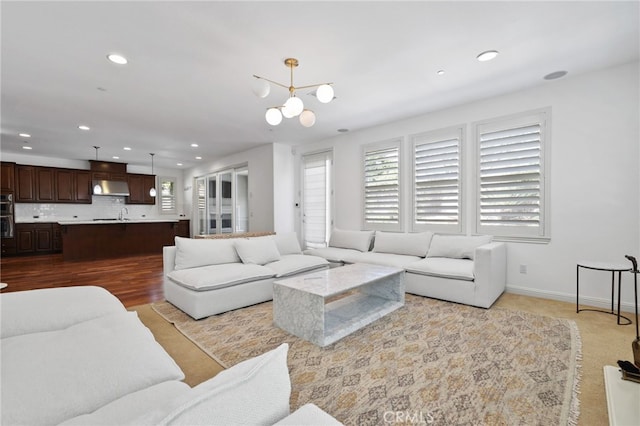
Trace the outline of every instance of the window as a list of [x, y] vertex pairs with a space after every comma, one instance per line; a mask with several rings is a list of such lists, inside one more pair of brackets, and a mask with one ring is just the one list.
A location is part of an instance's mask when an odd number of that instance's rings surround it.
[[427, 230], [441, 232], [462, 233], [461, 147], [462, 139], [462, 127], [456, 127], [412, 136], [413, 170], [413, 206], [412, 231], [422, 231]]
[[400, 171], [401, 139], [389, 141], [363, 146], [363, 168], [364, 172], [363, 205], [363, 228], [368, 229], [396, 231], [402, 231], [402, 225], [400, 217]]
[[331, 197], [332, 153], [329, 151], [302, 156], [302, 164], [303, 212], [302, 224], [303, 234], [303, 242], [304, 248], [318, 248], [327, 246], [331, 227]]
[[175, 190], [175, 178], [171, 177], [159, 177], [160, 187], [160, 214], [177, 214], [177, 206]]
[[524, 114], [516, 117], [494, 120], [477, 124], [477, 184], [478, 188], [476, 226], [478, 233], [486, 233], [501, 237], [520, 239], [549, 239], [548, 208], [548, 174], [546, 170], [549, 139], [548, 133], [550, 116], [550, 110]]

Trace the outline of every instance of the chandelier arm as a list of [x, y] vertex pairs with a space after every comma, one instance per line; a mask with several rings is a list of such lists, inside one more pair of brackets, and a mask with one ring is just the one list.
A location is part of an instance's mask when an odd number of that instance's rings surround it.
[[297, 87], [295, 87], [296, 90], [303, 89], [311, 88], [314, 87], [318, 87], [322, 85], [331, 85], [335, 83], [330, 82], [332, 83], [321, 83], [309, 85]]
[[289, 86], [282, 84], [266, 78], [255, 75], [253, 75], [254, 78], [261, 79], [269, 82], [278, 86], [282, 87], [286, 89], [289, 89]]

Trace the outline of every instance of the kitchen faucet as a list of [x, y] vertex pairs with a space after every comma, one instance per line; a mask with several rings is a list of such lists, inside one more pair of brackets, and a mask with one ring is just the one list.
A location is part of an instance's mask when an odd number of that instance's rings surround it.
[[119, 215], [118, 216], [118, 220], [124, 220], [124, 216], [123, 212], [126, 212], [126, 214], [129, 214], [128, 209], [125, 207], [123, 207], [120, 211]]

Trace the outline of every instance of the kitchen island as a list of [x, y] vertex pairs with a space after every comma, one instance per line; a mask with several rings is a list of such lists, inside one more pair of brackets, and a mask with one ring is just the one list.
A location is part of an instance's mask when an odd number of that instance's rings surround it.
[[163, 246], [173, 245], [177, 230], [179, 221], [168, 219], [127, 219], [123, 220], [111, 219], [61, 221], [57, 222], [61, 227], [63, 254], [64, 260], [86, 260], [121, 257], [150, 254], [161, 254]]

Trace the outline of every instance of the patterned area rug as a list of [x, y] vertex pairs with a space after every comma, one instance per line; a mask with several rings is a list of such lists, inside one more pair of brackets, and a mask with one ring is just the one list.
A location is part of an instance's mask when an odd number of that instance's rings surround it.
[[577, 395], [580, 375], [581, 341], [575, 322], [500, 308], [485, 310], [407, 294], [406, 306], [329, 346], [321, 348], [287, 333], [272, 325], [272, 302], [265, 303], [196, 321], [167, 302], [153, 304], [154, 309], [221, 364], [228, 367], [288, 342], [290, 346], [288, 360], [292, 384], [291, 411], [308, 402], [314, 403], [347, 425], [400, 424], [547, 425], [576, 424], [579, 410]]

